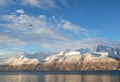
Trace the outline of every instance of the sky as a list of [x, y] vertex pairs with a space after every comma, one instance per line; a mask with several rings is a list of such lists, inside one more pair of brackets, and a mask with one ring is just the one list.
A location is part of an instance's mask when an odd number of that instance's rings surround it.
[[119, 34], [120, 32], [120, 5], [120, 0], [0, 0], [0, 55], [3, 54], [14, 54], [22, 52], [31, 52], [29, 53], [36, 52], [54, 52], [70, 48], [71, 49], [76, 49], [81, 47], [82, 46], [87, 46], [89, 40], [90, 42], [106, 40], [111, 41], [115, 41], [119, 42], [120, 40]]

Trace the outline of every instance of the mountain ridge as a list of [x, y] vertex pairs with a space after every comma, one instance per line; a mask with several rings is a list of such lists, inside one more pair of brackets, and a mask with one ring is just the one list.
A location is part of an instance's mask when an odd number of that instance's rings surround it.
[[[79, 70], [119, 70], [120, 68], [120, 48], [116, 47], [112, 47], [107, 45], [98, 45], [91, 48], [82, 48], [75, 50], [71, 50], [69, 49], [62, 51], [59, 53], [53, 55], [49, 55], [44, 53], [31, 54], [23, 53], [21, 55], [14, 57], [8, 58], [8, 60], [4, 61], [4, 64], [8, 66], [8, 69], [20, 70], [46, 70], [44, 71], [52, 70], [56, 70], [60, 71], [60, 70], [64, 71]], [[32, 64], [33, 68], [30, 69], [30, 68]], [[11, 68], [9, 68], [9, 67], [13, 67]], [[25, 65], [26, 67], [23, 66]], [[0, 68], [1, 70], [1, 65]]]

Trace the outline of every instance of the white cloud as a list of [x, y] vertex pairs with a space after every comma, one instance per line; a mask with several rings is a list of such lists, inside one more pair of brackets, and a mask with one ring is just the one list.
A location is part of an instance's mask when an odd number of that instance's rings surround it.
[[4, 34], [0, 33], [0, 44], [3, 44], [1, 45], [9, 43], [14, 43], [20, 45], [24, 45], [27, 44], [23, 41], [19, 39], [15, 38], [10, 35], [6, 34], [2, 33]]
[[15, 11], [18, 13], [23, 14], [24, 12], [24, 10], [23, 9], [19, 9]]
[[73, 24], [69, 21], [65, 21], [63, 25], [63, 29], [65, 30], [74, 31], [72, 32], [77, 32], [81, 30], [84, 31], [85, 29], [84, 28], [80, 28], [80, 27]]
[[63, 19], [60, 25], [61, 28], [62, 26], [63, 30], [68, 31], [69, 31], [68, 34], [69, 36], [69, 32], [71, 32], [75, 34], [80, 34], [77, 36], [84, 36], [84, 37], [88, 36], [89, 38], [89, 34], [88, 30], [77, 25], [71, 23], [70, 21], [66, 20]]
[[[0, 0], [0, 6], [3, 7], [7, 8], [7, 7], [12, 5], [16, 6], [14, 5], [23, 6], [24, 5], [33, 7], [37, 7], [37, 8], [49, 11], [56, 9], [56, 10], [60, 10], [61, 11], [60, 9], [62, 8], [57, 4], [60, 4], [64, 6], [68, 5], [67, 4], [67, 1], [63, 0], [58, 0], [60, 1], [54, 0]], [[18, 5], [18, 3], [19, 3], [19, 4]]]
[[42, 43], [42, 45], [41, 43], [42, 47], [46, 48], [50, 48], [50, 44], [48, 43]]
[[[3, 45], [3, 40], [5, 45], [5, 43], [9, 43], [18, 45], [22, 46], [27, 45], [33, 45], [42, 47], [46, 48], [55, 49], [60, 49], [71, 48], [75, 47], [80, 46], [79, 42], [77, 42], [84, 38], [80, 36], [84, 36], [85, 39], [89, 34], [87, 29], [79, 27], [79, 26], [73, 24], [69, 21], [64, 19], [57, 19], [56, 17], [52, 17], [48, 18], [44, 15], [41, 15], [37, 17], [31, 16], [24, 14], [15, 15], [17, 14], [12, 14], [10, 15], [6, 15], [1, 17], [0, 21], [6, 21], [5, 23], [1, 24], [0, 25], [3, 29], [4, 30], [0, 30], [0, 43], [2, 43]], [[71, 36], [74, 37], [79, 36], [81, 37], [77, 40], [71, 39]], [[68, 32], [69, 34], [70, 36], [67, 36]], [[69, 33], [69, 31], [70, 31], [72, 32]]]
[[34, 6], [39, 6], [39, 0], [22, 0], [23, 5], [24, 4], [28, 4]]
[[22, 4], [27, 5], [29, 5], [34, 6], [39, 8], [44, 9], [57, 8], [57, 6], [54, 0], [22, 0]]

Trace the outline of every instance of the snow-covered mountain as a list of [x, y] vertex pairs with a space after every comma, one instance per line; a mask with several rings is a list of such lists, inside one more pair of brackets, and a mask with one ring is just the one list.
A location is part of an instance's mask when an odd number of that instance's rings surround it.
[[35, 53], [27, 53], [24, 52], [20, 53], [16, 55], [9, 56], [5, 55], [0, 55], [0, 65], [7, 64], [13, 65], [26, 64], [37, 64], [41, 62], [42, 62], [46, 61], [44, 59], [49, 55], [46, 53], [41, 52]]
[[29, 64], [38, 64], [39, 62], [37, 59], [33, 58], [29, 59], [31, 58], [24, 57], [26, 56], [22, 53], [23, 54], [19, 54], [19, 56], [13, 57], [8, 58], [5, 62], [5, 64], [12, 65], [16, 65]]
[[78, 51], [82, 54], [90, 53], [90, 54], [95, 56], [96, 54], [96, 56], [99, 55], [106, 55], [106, 56], [120, 59], [120, 48], [118, 47], [114, 47], [106, 45], [96, 45], [98, 46], [94, 46], [91, 48], [82, 48], [75, 51]]
[[109, 46], [103, 45], [99, 45], [98, 47], [97, 45], [96, 52], [107, 52], [109, 57], [117, 58], [120, 59], [120, 48], [116, 47], [114, 48]]
[[[68, 50], [60, 52], [60, 53], [50, 56], [48, 56], [45, 60], [46, 62], [61, 61], [66, 61], [66, 59], [71, 58], [72, 60], [72, 56], [74, 59], [74, 57], [82, 59], [83, 56], [94, 57], [94, 59], [97, 58], [95, 59], [102, 58], [103, 59], [107, 57], [107, 58], [111, 58], [120, 60], [120, 48], [116, 47], [117, 48], [110, 47], [112, 46], [100, 45], [96, 45], [98, 46], [94, 46], [91, 48], [82, 48], [75, 50], [68, 51]], [[75, 59], [74, 61], [76, 61]], [[69, 60], [68, 62], [70, 62]]]
[[[66, 50], [64, 51], [63, 51], [57, 54], [50, 56], [49, 56], [46, 58], [45, 59], [46, 62], [60, 62], [67, 61], [65, 62], [69, 61], [67, 62], [76, 61], [76, 59], [81, 57], [80, 52], [76, 51], [70, 51]], [[73, 60], [70, 58], [75, 58]]]
[[116, 60], [120, 60], [120, 49], [119, 47], [115, 47], [106, 45], [101, 44], [103, 45], [98, 45], [87, 48], [81, 48], [76, 50], [72, 50], [68, 49], [60, 52], [61, 53], [57, 53], [53, 55], [44, 53], [36, 53], [32, 54], [24, 53], [9, 57], [4, 56], [0, 56], [0, 63], [8, 64], [13, 65], [28, 64], [33, 64], [44, 63], [59, 62], [83, 62], [81, 61], [85, 60], [85, 58], [96, 60], [96, 59], [98, 60], [99, 59], [103, 60], [107, 58], [113, 59]]
[[33, 58], [39, 60], [39, 62], [44, 62], [44, 59], [48, 56], [50, 55], [48, 53], [40, 52], [36, 52], [38, 53], [33, 53], [31, 54], [27, 53], [23, 53], [26, 58], [33, 59]]
[[5, 61], [10, 58], [10, 56], [2, 55], [0, 55], [0, 65], [6, 64], [5, 63]]
[[91, 47], [84, 47], [74, 50], [72, 50], [68, 49], [52, 55], [38, 52], [40, 53], [27, 54], [29, 53], [23, 53], [16, 55], [7, 57], [7, 56], [0, 55], [0, 70], [6, 71], [10, 70], [14, 71], [15, 70], [20, 70], [43, 71], [55, 70], [64, 71], [87, 70], [120, 70], [120, 48], [115, 46], [107, 45], [99, 44], [101, 45], [94, 45]]
[[91, 52], [89, 48], [81, 48], [76, 50], [74, 50], [80, 52], [80, 54], [83, 54]]

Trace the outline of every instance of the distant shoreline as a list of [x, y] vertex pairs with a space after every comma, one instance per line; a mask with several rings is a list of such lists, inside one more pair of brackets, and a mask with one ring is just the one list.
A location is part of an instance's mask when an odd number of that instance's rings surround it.
[[13, 71], [15, 70], [9, 71], [1, 71], [0, 69], [0, 72], [34, 72], [47, 73], [64, 73], [62, 72], [67, 73], [85, 73], [90, 72], [88, 73], [92, 72], [90, 73], [95, 72], [99, 72], [97, 73], [106, 72], [120, 72], [120, 70], [85, 70], [73, 71], [28, 71], [30, 70], [22, 71]]
[[84, 71], [0, 71], [0, 75], [21, 75], [19, 74], [32, 75], [30, 74], [34, 75], [38, 74], [43, 75], [59, 75], [57, 74], [62, 75], [72, 75], [70, 74], [75, 75], [111, 75], [109, 74], [116, 75], [120, 75], [120, 70], [86, 70]]

